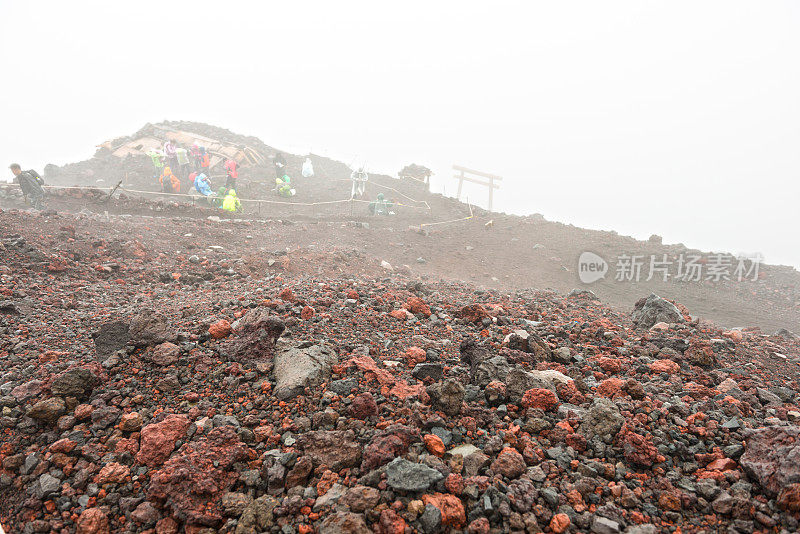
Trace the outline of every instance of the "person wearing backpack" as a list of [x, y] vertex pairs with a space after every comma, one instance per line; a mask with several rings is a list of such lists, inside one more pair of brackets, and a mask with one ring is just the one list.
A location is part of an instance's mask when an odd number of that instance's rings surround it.
[[365, 190], [366, 184], [369, 178], [363, 166], [360, 166], [357, 171], [354, 170], [351, 174], [352, 187], [351, 194], [351, 199], [356, 197], [361, 198], [363, 197]]
[[180, 193], [181, 189], [181, 185], [180, 181], [177, 176], [176, 177], [169, 166], [165, 166], [161, 176], [159, 180], [162, 187], [162, 192], [169, 193]]
[[28, 201], [28, 197], [30, 197], [30, 203], [36, 209], [42, 209], [44, 196], [44, 188], [43, 190], [44, 181], [42, 177], [33, 169], [22, 171], [19, 164], [13, 163], [10, 168], [21, 188], [26, 204]]
[[313, 165], [311, 160], [308, 156], [302, 165], [302, 169], [301, 173], [304, 178], [309, 178], [314, 176], [314, 172]]
[[237, 161], [231, 159], [227, 159], [224, 164], [224, 167], [226, 171], [226, 178], [225, 187], [228, 189], [235, 189], [238, 177]]
[[282, 178], [286, 173], [286, 166], [287, 164], [285, 158], [281, 152], [277, 152], [273, 159], [273, 163], [275, 170], [276, 178]]

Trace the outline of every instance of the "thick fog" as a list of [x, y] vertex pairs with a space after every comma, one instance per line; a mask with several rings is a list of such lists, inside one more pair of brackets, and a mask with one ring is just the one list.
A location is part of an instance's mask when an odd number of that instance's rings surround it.
[[[16, 160], [25, 168], [88, 159], [98, 143], [165, 119], [203, 121], [263, 139], [267, 144], [293, 152], [313, 151], [391, 175], [411, 161], [434, 169], [434, 192], [455, 193], [450, 166], [458, 164], [504, 176], [494, 208], [516, 214], [543, 213], [548, 219], [645, 238], [656, 232], [666, 241], [709, 250], [763, 253], [767, 262], [800, 265], [797, 234], [800, 181], [800, 6], [796, 1], [642, 2], [232, 2], [49, 2], [0, 0], [0, 70], [3, 74], [0, 143], [3, 167]], [[485, 192], [469, 187], [469, 200], [485, 206]]]

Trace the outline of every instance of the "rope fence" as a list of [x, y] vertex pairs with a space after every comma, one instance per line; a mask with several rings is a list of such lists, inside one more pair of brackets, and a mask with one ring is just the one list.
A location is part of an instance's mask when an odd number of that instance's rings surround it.
[[420, 228], [424, 227], [440, 225], [469, 220], [473, 218], [474, 216], [471, 204], [469, 202], [467, 203], [470, 212], [469, 216], [462, 218], [445, 221], [436, 222], [430, 223], [425, 223], [419, 224]]
[[[44, 185], [44, 190], [92, 190], [103, 191], [112, 193], [118, 191], [136, 195], [148, 195], [162, 197], [171, 197], [179, 199], [190, 199], [193, 205], [200, 199], [206, 200], [212, 198], [198, 194], [174, 193], [128, 189], [123, 187], [89, 186], [72, 186]], [[259, 207], [263, 204], [304, 207], [309, 207], [349, 203], [351, 206], [356, 203], [369, 204], [373, 201], [353, 198], [339, 200], [310, 202], [293, 202], [281, 200], [257, 199], [238, 198], [242, 204], [249, 203]], [[421, 205], [414, 205], [396, 202], [392, 205], [411, 209], [432, 211], [431, 207], [427, 201], [414, 199], [395, 189], [375, 182], [370, 182], [371, 184], [394, 192], [410, 201]], [[454, 223], [469, 220], [474, 217], [472, 206], [468, 203], [470, 214], [466, 217], [443, 221], [428, 223], [420, 223], [419, 228]], [[0, 189], [20, 189], [19, 184], [8, 183], [0, 185]], [[350, 182], [350, 180], [341, 179], [336, 181]], [[222, 197], [212, 197], [220, 199]]]

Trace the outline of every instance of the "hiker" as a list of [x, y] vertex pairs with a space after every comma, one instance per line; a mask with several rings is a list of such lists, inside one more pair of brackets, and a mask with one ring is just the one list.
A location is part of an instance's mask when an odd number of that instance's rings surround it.
[[154, 177], [159, 178], [163, 170], [164, 164], [164, 160], [165, 156], [163, 152], [155, 149], [151, 149], [147, 151], [147, 155], [151, 158], [154, 167], [155, 172]]
[[273, 163], [275, 168], [276, 178], [282, 178], [286, 173], [285, 168], [286, 170], [286, 161], [284, 157], [281, 152], [277, 152], [274, 158]]
[[229, 189], [224, 199], [222, 205], [222, 209], [226, 211], [233, 212], [241, 210], [241, 203], [236, 194], [236, 191], [233, 189]]
[[192, 159], [194, 166], [195, 170], [199, 170], [201, 168], [202, 160], [203, 153], [198, 145], [196, 143], [192, 145], [190, 151], [190, 155]]
[[394, 201], [386, 201], [383, 193], [379, 193], [377, 196], [376, 201], [370, 203], [368, 207], [369, 210], [372, 215], [392, 215], [395, 213], [390, 210], [394, 205]]
[[194, 187], [201, 195], [208, 197], [212, 195], [212, 191], [210, 182], [207, 176], [203, 173], [193, 173], [197, 175], [195, 176], [193, 182]]
[[34, 209], [43, 209], [44, 190], [43, 187], [44, 181], [40, 175], [33, 169], [22, 171], [19, 164], [13, 163], [9, 167], [15, 177], [15, 181], [20, 185], [25, 203], [28, 203], [28, 197], [30, 197], [30, 203]]
[[188, 151], [182, 147], [176, 148], [176, 153], [177, 161], [179, 166], [179, 170], [178, 174], [181, 176], [186, 176], [189, 168], [189, 164]]
[[224, 164], [225, 169], [227, 174], [225, 186], [230, 189], [235, 189], [238, 176], [238, 172], [237, 165], [236, 161], [232, 159], [227, 159]]
[[177, 156], [176, 147], [171, 140], [167, 140], [164, 145], [164, 153], [167, 159], [167, 164], [171, 168], [178, 169], [178, 160]]
[[227, 189], [222, 185], [219, 189], [210, 196], [206, 198], [212, 207], [216, 207], [221, 208], [225, 197], [227, 193]]
[[311, 160], [308, 156], [303, 163], [301, 174], [305, 178], [309, 178], [314, 176], [314, 169]]
[[159, 179], [159, 181], [162, 187], [162, 191], [166, 193], [180, 193], [181, 187], [180, 181], [176, 175], [172, 172], [171, 167], [165, 166], [163, 171]]
[[368, 178], [368, 174], [364, 171], [364, 167], [362, 166], [357, 169], [359, 170], [351, 172], [352, 187], [351, 194], [351, 198], [355, 198], [357, 195], [360, 199], [363, 196]]
[[200, 167], [202, 171], [207, 174], [210, 174], [210, 153], [202, 146], [200, 146], [201, 156], [201, 163]]
[[287, 175], [285, 175], [281, 178], [276, 178], [276, 189], [279, 196], [286, 197], [290, 197], [296, 195], [296, 190], [292, 188], [291, 183], [290, 177]]

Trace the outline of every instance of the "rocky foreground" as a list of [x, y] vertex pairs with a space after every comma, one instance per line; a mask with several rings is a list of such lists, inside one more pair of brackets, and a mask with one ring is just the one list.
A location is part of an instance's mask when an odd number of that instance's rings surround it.
[[687, 310], [654, 296], [638, 301], [632, 316], [618, 316], [585, 291], [562, 296], [547, 292], [489, 293], [463, 284], [409, 280], [388, 270], [385, 277], [332, 278], [286, 275], [288, 259], [277, 256], [268, 269], [256, 273], [222, 245], [201, 242], [180, 249], [127, 236], [123, 225], [114, 239], [54, 215], [43, 228], [23, 215], [0, 214], [0, 433], [0, 517], [7, 532], [233, 532], [237, 533], [570, 532], [796, 532], [800, 526], [800, 411], [798, 407], [800, 340], [790, 332], [726, 331], [690, 319]]

